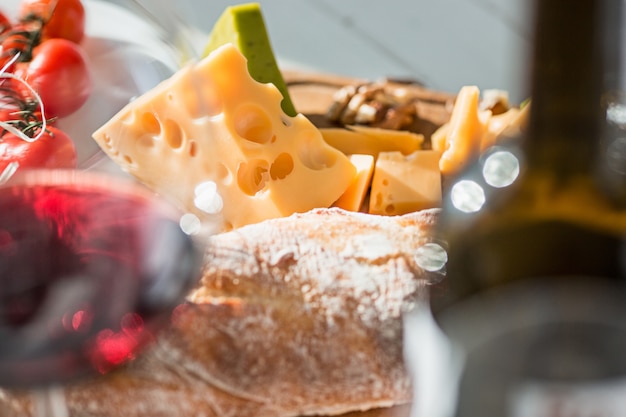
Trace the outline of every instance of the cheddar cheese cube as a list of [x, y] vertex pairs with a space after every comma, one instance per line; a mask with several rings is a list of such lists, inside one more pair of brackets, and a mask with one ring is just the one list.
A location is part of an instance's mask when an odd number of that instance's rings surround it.
[[399, 152], [386, 152], [380, 153], [376, 163], [372, 181], [369, 208], [370, 214], [389, 215], [400, 215], [429, 208], [440, 207], [442, 190], [441, 175], [439, 168], [440, 152], [432, 150], [420, 150], [406, 156]]

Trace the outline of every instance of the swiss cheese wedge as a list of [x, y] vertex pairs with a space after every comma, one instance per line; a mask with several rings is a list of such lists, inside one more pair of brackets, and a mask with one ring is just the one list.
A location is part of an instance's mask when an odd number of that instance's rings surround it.
[[[282, 95], [274, 85], [260, 83], [252, 79], [248, 71], [245, 57], [231, 44], [225, 44], [194, 65], [187, 66], [149, 92], [130, 103], [108, 122], [94, 133], [93, 137], [105, 152], [124, 169], [155, 191], [203, 219], [218, 218], [224, 231], [272, 218], [281, 217], [319, 207], [329, 207], [350, 185], [356, 173], [354, 167], [345, 155], [325, 143], [319, 130], [303, 115], [287, 116], [281, 109]], [[215, 190], [216, 204], [197, 203], [206, 190]]]

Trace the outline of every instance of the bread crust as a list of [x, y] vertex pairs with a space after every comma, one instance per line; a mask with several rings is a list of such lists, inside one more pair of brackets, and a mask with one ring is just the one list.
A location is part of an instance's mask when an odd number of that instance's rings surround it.
[[[154, 346], [125, 368], [104, 377], [67, 387], [67, 397], [71, 416], [108, 417], [121, 416], [291, 417], [309, 415], [333, 415], [408, 404], [411, 400], [411, 382], [403, 360], [402, 314], [417, 303], [430, 275], [417, 265], [415, 251], [430, 240], [439, 209], [433, 209], [396, 217], [375, 216], [333, 208], [315, 210], [253, 225], [212, 237], [208, 244], [204, 274], [199, 286], [189, 296], [189, 300], [174, 311], [170, 327], [161, 334]], [[8, 397], [13, 407], [29, 408], [25, 397]]]

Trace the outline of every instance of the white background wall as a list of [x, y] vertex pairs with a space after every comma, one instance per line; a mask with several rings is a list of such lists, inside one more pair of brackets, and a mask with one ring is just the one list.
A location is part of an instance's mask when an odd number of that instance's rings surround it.
[[[378, 78], [386, 76], [408, 77], [420, 80], [431, 87], [455, 93], [463, 85], [474, 84], [482, 88], [500, 88], [509, 90], [512, 100], [520, 101], [527, 97], [526, 83], [527, 57], [531, 34], [529, 0], [260, 0], [274, 50], [282, 65], [369, 78]], [[176, 0], [185, 19], [206, 34], [226, 6], [237, 3], [231, 0]]]
[[[512, 100], [519, 102], [527, 97], [527, 57], [531, 33], [530, 21], [532, 0], [257, 0], [261, 5], [274, 50], [282, 66], [293, 67], [374, 79], [386, 76], [412, 78], [420, 81], [433, 88], [456, 93], [462, 85], [475, 84], [482, 89], [499, 88], [509, 90]], [[175, 8], [183, 19], [199, 32], [197, 39], [200, 45], [226, 6], [256, 0], [134, 0], [159, 14], [166, 23], [172, 10], [163, 12], [166, 8]], [[128, 6], [133, 0], [107, 0]], [[9, 5], [19, 0], [0, 0]]]

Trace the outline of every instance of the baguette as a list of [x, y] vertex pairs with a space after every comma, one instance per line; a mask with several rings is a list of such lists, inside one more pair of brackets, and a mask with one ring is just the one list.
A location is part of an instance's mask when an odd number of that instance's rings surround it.
[[[396, 217], [382, 217], [330, 208], [267, 221], [211, 237], [206, 254], [206, 267], [201, 281], [188, 300], [173, 312], [170, 328], [166, 329], [151, 348], [128, 366], [103, 377], [69, 386], [65, 392], [71, 416], [108, 417], [126, 416], [284, 417], [349, 414], [355, 417], [362, 411], [397, 406], [400, 413], [373, 413], [368, 415], [407, 415], [412, 393], [411, 382], [403, 359], [402, 314], [418, 302], [429, 275], [417, 265], [414, 253], [428, 241], [439, 210], [433, 209]], [[30, 405], [25, 395], [3, 395], [0, 401], [10, 405], [17, 415], [28, 415]]]

